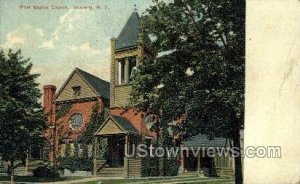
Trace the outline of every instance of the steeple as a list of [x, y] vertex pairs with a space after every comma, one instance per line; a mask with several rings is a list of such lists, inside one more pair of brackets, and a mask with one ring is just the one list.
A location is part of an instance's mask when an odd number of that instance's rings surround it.
[[[136, 5], [134, 5], [134, 9], [131, 15], [127, 21], [125, 25], [117, 38], [116, 45], [116, 51], [125, 50], [130, 49], [137, 46], [137, 43], [140, 38], [139, 37], [139, 33], [140, 33], [144, 32], [141, 29], [140, 22], [140, 18], [138, 12], [137, 14], [137, 9]], [[149, 43], [150, 43], [150, 39], [147, 35], [143, 35], [144, 42]]]
[[139, 16], [137, 12], [135, 11], [134, 11], [129, 18], [126, 23], [122, 30], [117, 38], [116, 49], [117, 50], [121, 50], [129, 48], [136, 46], [136, 43], [138, 39], [139, 27]]
[[131, 83], [134, 79], [136, 72], [137, 66], [143, 62], [143, 58], [148, 57], [153, 57], [153, 53], [147, 45], [150, 41], [149, 37], [144, 34], [139, 25], [140, 18], [135, 5], [134, 10], [128, 19], [125, 25], [120, 33], [117, 38], [111, 38], [111, 69], [110, 76], [111, 74], [110, 83], [110, 107], [118, 107], [125, 106], [128, 102], [130, 95]]

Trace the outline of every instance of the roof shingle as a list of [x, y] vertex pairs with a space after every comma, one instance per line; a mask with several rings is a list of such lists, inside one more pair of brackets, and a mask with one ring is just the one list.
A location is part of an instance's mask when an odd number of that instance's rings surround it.
[[133, 133], [137, 133], [137, 131], [135, 127], [125, 118], [119, 116], [111, 115], [110, 115], [113, 119], [114, 120], [124, 129], [124, 131]]
[[111, 98], [110, 97], [110, 83], [99, 78], [78, 68], [76, 68], [76, 69], [85, 80], [95, 89], [97, 93], [107, 99]]
[[204, 147], [224, 147], [226, 144], [226, 139], [217, 137], [211, 140], [209, 139], [207, 135], [202, 134], [198, 134], [198, 135], [191, 137], [191, 139], [183, 142], [183, 144], [184, 146], [189, 148]]
[[[138, 34], [140, 30], [139, 20], [140, 20], [139, 16], [137, 12], [133, 12], [127, 21], [121, 32], [117, 38], [116, 46], [116, 50], [120, 50], [136, 46], [136, 42], [138, 41]], [[147, 36], [145, 36], [145, 42], [150, 42], [150, 38]]]

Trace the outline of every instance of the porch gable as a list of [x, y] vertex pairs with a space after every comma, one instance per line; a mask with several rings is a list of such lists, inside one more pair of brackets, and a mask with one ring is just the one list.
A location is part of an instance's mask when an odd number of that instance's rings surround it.
[[137, 131], [131, 123], [126, 119], [122, 117], [110, 115], [104, 122], [97, 131], [95, 135], [109, 135], [127, 133], [137, 133]]

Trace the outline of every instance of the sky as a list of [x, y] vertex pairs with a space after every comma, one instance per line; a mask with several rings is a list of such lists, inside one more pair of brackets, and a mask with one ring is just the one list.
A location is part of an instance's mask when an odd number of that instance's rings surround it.
[[[84, 70], [105, 80], [109, 81], [110, 63], [110, 38], [117, 37], [129, 17], [134, 10], [135, 4], [140, 15], [148, 7], [152, 4], [152, 0], [50, 0], [0, 0], [0, 48], [6, 51], [10, 48], [15, 51], [21, 48], [23, 57], [29, 58], [33, 65], [32, 73], [37, 73], [41, 74], [37, 81], [42, 89], [42, 85], [51, 84], [55, 85], [59, 88], [68, 77], [71, 72], [77, 67]], [[77, 9], [87, 7], [87, 9]]]

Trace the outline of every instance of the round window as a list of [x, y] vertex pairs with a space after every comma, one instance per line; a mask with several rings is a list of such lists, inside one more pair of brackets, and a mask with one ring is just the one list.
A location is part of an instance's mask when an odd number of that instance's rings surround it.
[[78, 129], [82, 126], [83, 122], [83, 118], [81, 114], [77, 113], [75, 114], [73, 114], [70, 119], [70, 122], [71, 128], [76, 129]]

